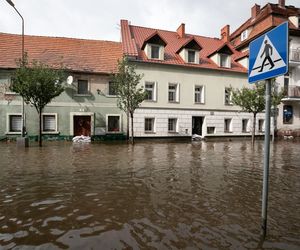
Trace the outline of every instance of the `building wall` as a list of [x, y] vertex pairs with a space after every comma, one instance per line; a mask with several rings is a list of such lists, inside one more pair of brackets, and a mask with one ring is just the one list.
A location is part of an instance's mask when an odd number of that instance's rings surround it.
[[[110, 77], [107, 75], [85, 74], [72, 74], [75, 79], [71, 85], [66, 84], [65, 91], [59, 96], [53, 99], [44, 109], [43, 113], [57, 114], [58, 131], [60, 135], [72, 136], [72, 114], [83, 115], [91, 115], [93, 123], [91, 131], [92, 135], [106, 134], [107, 117], [108, 114], [119, 115], [121, 116], [121, 132], [126, 131], [126, 116], [117, 108], [116, 101], [116, 97], [112, 96], [108, 96], [108, 84]], [[8, 86], [10, 82], [10, 77], [13, 71], [2, 70], [0, 73], [0, 136], [4, 136], [7, 135], [8, 114], [21, 114], [21, 99], [19, 95], [14, 95], [10, 94], [11, 100], [6, 100], [8, 90], [4, 91], [4, 86]], [[25, 112], [26, 128], [28, 135], [37, 135], [39, 126], [38, 119], [38, 115], [34, 107], [25, 104]], [[77, 79], [88, 80], [89, 84], [89, 91], [88, 95], [77, 95]]]

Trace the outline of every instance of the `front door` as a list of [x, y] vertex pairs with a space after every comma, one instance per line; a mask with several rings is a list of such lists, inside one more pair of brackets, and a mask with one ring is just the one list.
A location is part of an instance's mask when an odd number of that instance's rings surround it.
[[199, 117], [193, 116], [192, 119], [192, 134], [202, 135], [202, 128], [204, 117]]
[[82, 135], [87, 136], [91, 136], [91, 116], [73, 116], [74, 132], [74, 136], [78, 136]]

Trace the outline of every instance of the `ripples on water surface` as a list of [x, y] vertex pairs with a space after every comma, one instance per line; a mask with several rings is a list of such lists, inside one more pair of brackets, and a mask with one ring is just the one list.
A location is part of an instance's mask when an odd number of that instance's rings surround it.
[[150, 143], [138, 143], [133, 147], [126, 144], [87, 144], [75, 145], [65, 142], [49, 142], [42, 148], [34, 146], [26, 149], [17, 149], [14, 144], [0, 144], [1, 155], [0, 164], [0, 249], [33, 249], [38, 245], [42, 249], [235, 249], [300, 249], [300, 144], [291, 142], [278, 142], [271, 145], [268, 236], [265, 242], [260, 243], [260, 221], [263, 157], [263, 142], [257, 142], [254, 151], [248, 142]]

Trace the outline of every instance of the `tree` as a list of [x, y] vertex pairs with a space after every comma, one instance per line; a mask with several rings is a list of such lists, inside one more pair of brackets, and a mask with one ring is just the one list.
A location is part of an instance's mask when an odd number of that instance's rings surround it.
[[41, 62], [35, 61], [29, 63], [27, 55], [23, 60], [19, 60], [17, 64], [19, 67], [15, 72], [12, 78], [11, 90], [17, 93], [23, 97], [25, 103], [33, 105], [36, 109], [38, 113], [39, 117], [39, 146], [42, 146], [42, 114], [43, 110], [47, 104], [51, 102], [52, 99], [60, 95], [64, 91], [64, 87], [62, 86], [62, 82], [66, 80], [66, 77], [63, 68], [56, 69], [52, 68], [45, 64]]
[[[135, 110], [139, 107], [141, 103], [145, 98], [146, 93], [142, 87], [137, 87], [142, 77], [142, 75], [136, 73], [135, 70], [136, 67], [128, 62], [128, 59], [125, 57], [118, 61], [118, 72], [113, 75], [113, 86], [117, 96], [117, 103], [118, 107], [126, 113], [127, 117], [127, 138], [130, 139], [133, 145], [134, 141], [133, 117]], [[131, 138], [129, 138], [129, 117], [131, 120]]]
[[[265, 92], [266, 88], [265, 84], [262, 82], [254, 85], [254, 87], [252, 88], [243, 87], [242, 89], [235, 89], [231, 88], [232, 98], [232, 103], [241, 107], [243, 111], [253, 114], [252, 137], [252, 145], [254, 145], [255, 137], [256, 118], [257, 114], [265, 110]], [[271, 104], [275, 107], [281, 103], [281, 99], [283, 98], [284, 94], [283, 90], [278, 91], [278, 87], [276, 84], [274, 79], [272, 79], [271, 86]]]

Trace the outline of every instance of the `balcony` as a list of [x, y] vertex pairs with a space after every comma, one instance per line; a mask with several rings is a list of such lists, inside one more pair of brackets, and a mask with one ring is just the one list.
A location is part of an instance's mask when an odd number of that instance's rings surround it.
[[289, 59], [289, 65], [292, 66], [299, 66], [300, 64], [300, 48], [296, 49], [292, 49], [290, 50]]
[[289, 86], [285, 86], [284, 88], [286, 95], [283, 99], [284, 100], [295, 100], [300, 101], [300, 86], [296, 85], [287, 85]]

